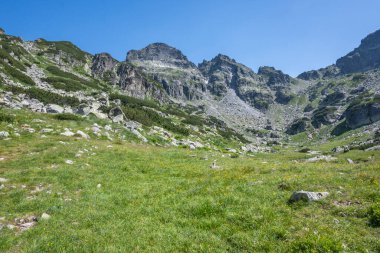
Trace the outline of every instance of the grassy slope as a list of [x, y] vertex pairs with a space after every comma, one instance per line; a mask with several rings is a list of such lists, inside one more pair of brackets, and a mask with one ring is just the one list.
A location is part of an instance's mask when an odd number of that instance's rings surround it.
[[[0, 140], [0, 156], [6, 159], [0, 162], [0, 177], [9, 179], [1, 193], [0, 217], [5, 217], [5, 223], [12, 223], [14, 219], [31, 215], [40, 216], [44, 211], [51, 215], [51, 219], [39, 222], [36, 226], [20, 234], [5, 228], [0, 232], [0, 251], [9, 252], [236, 252], [280, 252], [314, 250], [309, 252], [338, 252], [344, 249], [350, 252], [379, 252], [380, 229], [368, 226], [367, 210], [372, 203], [380, 201], [379, 181], [380, 177], [379, 152], [352, 151], [341, 156], [337, 163], [295, 163], [293, 159], [301, 159], [308, 156], [285, 149], [277, 154], [259, 154], [254, 157], [229, 158], [209, 151], [193, 151], [175, 148], [160, 148], [144, 145], [93, 139], [86, 141], [72, 137], [59, 136], [59, 132], [47, 134], [47, 138], [41, 138], [39, 133], [30, 134], [20, 130], [21, 137], [14, 137], [10, 140]], [[14, 125], [18, 127], [27, 122], [37, 130], [49, 124], [54, 129], [68, 127], [82, 130], [91, 123], [85, 121], [56, 121], [49, 115], [26, 113], [16, 112], [18, 121]], [[289, 205], [287, 201], [292, 192], [300, 189], [316, 191], [327, 191], [332, 194], [326, 199], [317, 203]], [[344, 159], [351, 155], [358, 159], [373, 156], [370, 161], [349, 165]], [[357, 201], [361, 203], [348, 206], [336, 206], [333, 201]], [[208, 167], [215, 158], [223, 170], [212, 170]], [[77, 152], [84, 149], [93, 150], [79, 158], [74, 158]], [[47, 123], [30, 123], [33, 117], [44, 119]], [[44, 189], [40, 192], [30, 193], [40, 183]], [[10, 129], [4, 121], [0, 126], [0, 131]], [[73, 165], [64, 164], [66, 159], [75, 160]], [[209, 161], [199, 159], [208, 155]], [[66, 146], [58, 142], [65, 141]], [[103, 186], [97, 189], [99, 182]], [[284, 185], [282, 190], [277, 186]]]

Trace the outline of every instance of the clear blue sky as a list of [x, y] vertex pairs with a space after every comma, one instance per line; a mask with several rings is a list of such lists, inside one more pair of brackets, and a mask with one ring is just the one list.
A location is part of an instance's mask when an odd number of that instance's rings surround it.
[[294, 76], [305, 70], [316, 69], [334, 63], [337, 58], [344, 55], [359, 45], [362, 38], [380, 28], [380, 0], [218, 0], [87, 0], [3, 0], [1, 4], [0, 26], [10, 34], [17, 35], [27, 40], [33, 40], [40, 37], [50, 40], [70, 40], [84, 50], [91, 53], [108, 52], [119, 60], [124, 60], [128, 50], [142, 48], [152, 42], [164, 42], [181, 50], [191, 61], [198, 63], [205, 59], [210, 59], [219, 53], [226, 54], [256, 71], [259, 66], [266, 65], [273, 66]]

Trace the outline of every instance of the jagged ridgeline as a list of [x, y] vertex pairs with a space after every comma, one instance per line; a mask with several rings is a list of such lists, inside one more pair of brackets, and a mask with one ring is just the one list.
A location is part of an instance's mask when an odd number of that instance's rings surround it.
[[225, 141], [233, 141], [241, 144], [253, 141], [257, 146], [271, 144], [277, 145], [290, 138], [315, 138], [326, 139], [361, 127], [374, 128], [380, 119], [380, 30], [368, 35], [355, 50], [337, 60], [336, 64], [317, 70], [307, 71], [294, 78], [272, 67], [264, 66], [259, 68], [257, 72], [227, 56], [220, 54], [209, 61], [205, 60], [197, 66], [189, 60], [181, 51], [163, 43], [154, 43], [140, 50], [129, 51], [125, 60], [120, 62], [107, 53], [92, 55], [82, 50], [70, 42], [64, 41], [47, 41], [43, 39], [24, 42], [21, 38], [5, 34], [1, 29], [0, 42], [0, 82], [2, 106], [13, 108], [27, 108], [36, 112], [59, 113], [70, 113], [112, 120], [120, 123], [131, 129], [144, 129], [144, 134], [154, 127], [163, 129], [178, 139], [188, 138], [202, 146], [211, 147]]

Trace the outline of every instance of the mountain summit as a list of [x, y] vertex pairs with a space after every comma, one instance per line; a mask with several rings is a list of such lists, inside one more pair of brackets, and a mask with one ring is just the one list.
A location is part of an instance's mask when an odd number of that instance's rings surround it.
[[336, 66], [342, 70], [340, 71], [344, 74], [356, 72], [365, 71], [378, 68], [380, 67], [380, 29], [370, 34], [362, 40], [360, 46], [345, 56], [337, 60]]
[[132, 50], [127, 53], [127, 61], [132, 62], [154, 61], [185, 68], [196, 68], [195, 64], [189, 61], [185, 55], [179, 50], [164, 43], [153, 43], [144, 48], [140, 50]]

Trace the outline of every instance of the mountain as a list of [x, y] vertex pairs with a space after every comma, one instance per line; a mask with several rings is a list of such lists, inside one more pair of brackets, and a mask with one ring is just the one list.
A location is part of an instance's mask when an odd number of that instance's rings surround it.
[[180, 50], [163, 43], [153, 43], [139, 50], [129, 50], [125, 60], [120, 62], [107, 53], [91, 55], [69, 42], [38, 39], [34, 41], [24, 41], [20, 38], [0, 32], [0, 87], [1, 91], [0, 100], [2, 106], [13, 108], [27, 108], [36, 112], [90, 114], [103, 118], [107, 118], [131, 126], [136, 124], [147, 128], [158, 126], [177, 134], [194, 137], [194, 141], [209, 140], [214, 136], [262, 145], [280, 141], [286, 141], [293, 135], [305, 133], [311, 138], [325, 139], [367, 125], [375, 129], [380, 119], [379, 105], [380, 83], [380, 30], [369, 35], [361, 41], [360, 46], [345, 56], [337, 60], [336, 64], [319, 69], [305, 72], [294, 78], [271, 66], [262, 66], [256, 72], [226, 55], [219, 54], [210, 60], [205, 60], [197, 65], [191, 62]]
[[341, 71], [341, 73], [345, 74], [358, 72], [362, 72], [374, 69], [380, 68], [380, 29], [375, 32], [370, 34], [362, 40], [358, 48], [355, 49], [351, 52], [336, 61], [336, 65]]

